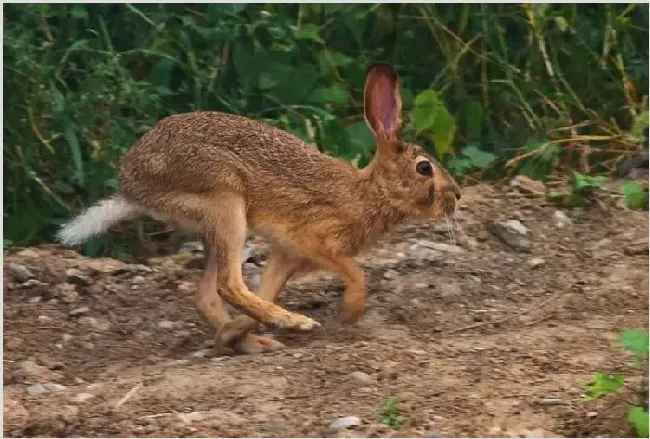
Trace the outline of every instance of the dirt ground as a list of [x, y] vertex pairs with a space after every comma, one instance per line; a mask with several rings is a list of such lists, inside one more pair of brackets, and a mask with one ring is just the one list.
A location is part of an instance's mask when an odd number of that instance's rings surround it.
[[[9, 436], [153, 436], [346, 437], [388, 436], [447, 437], [632, 436], [623, 415], [639, 380], [625, 353], [616, 347], [618, 335], [626, 328], [648, 329], [648, 212], [632, 212], [618, 207], [564, 210], [565, 217], [555, 207], [506, 189], [482, 185], [465, 188], [458, 219], [457, 244], [453, 246], [444, 224], [409, 223], [359, 258], [365, 265], [369, 282], [369, 299], [364, 320], [356, 326], [342, 326], [339, 321], [339, 303], [343, 288], [341, 281], [324, 273], [290, 281], [279, 302], [314, 318], [324, 326], [311, 334], [267, 329], [288, 348], [271, 354], [215, 357], [211, 349], [211, 331], [199, 318], [191, 302], [192, 286], [200, 279], [201, 255], [174, 255], [127, 265], [111, 259], [89, 260], [71, 250], [53, 246], [13, 250], [4, 254], [4, 435]], [[597, 371], [628, 373], [629, 380], [623, 393], [594, 402], [582, 401], [582, 388]], [[512, 247], [496, 236], [487, 224], [514, 219], [525, 227], [527, 246]], [[261, 269], [259, 260], [243, 266], [249, 285], [254, 289]], [[330, 424], [345, 416], [347, 421], [349, 428], [338, 430]], [[395, 411], [379, 409], [389, 400], [395, 401]]]

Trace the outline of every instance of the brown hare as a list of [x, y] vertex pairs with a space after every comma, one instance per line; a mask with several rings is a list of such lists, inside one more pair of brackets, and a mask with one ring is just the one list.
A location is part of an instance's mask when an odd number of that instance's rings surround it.
[[[196, 307], [217, 333], [217, 346], [229, 346], [242, 353], [271, 351], [283, 347], [280, 342], [250, 333], [261, 323], [283, 328], [307, 331], [320, 325], [306, 316], [288, 311], [274, 303], [288, 279], [296, 273], [319, 269], [329, 270], [342, 278], [346, 285], [343, 301], [343, 322], [354, 322], [363, 314], [366, 296], [364, 272], [352, 258], [392, 227], [409, 218], [441, 218], [454, 212], [461, 190], [448, 172], [419, 146], [403, 142], [400, 137], [402, 125], [401, 100], [397, 74], [389, 64], [375, 64], [367, 73], [364, 90], [364, 109], [366, 121], [376, 137], [376, 155], [364, 169], [358, 169], [346, 162], [321, 153], [315, 147], [280, 129], [240, 116], [215, 112], [195, 112], [171, 116], [162, 120], [132, 146], [121, 161], [119, 193], [98, 203], [65, 225], [57, 237], [65, 244], [74, 245], [103, 232], [119, 221], [146, 215], [201, 233], [205, 246], [205, 268], [196, 292]], [[248, 230], [268, 238], [271, 243], [271, 252], [256, 296], [246, 287], [241, 270], [244, 245]], [[231, 321], [222, 298], [246, 314]]]

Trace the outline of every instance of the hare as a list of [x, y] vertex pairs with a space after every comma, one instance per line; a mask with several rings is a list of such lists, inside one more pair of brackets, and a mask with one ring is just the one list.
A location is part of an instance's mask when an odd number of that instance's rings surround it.
[[[103, 232], [119, 221], [147, 215], [200, 233], [205, 245], [205, 269], [196, 291], [195, 304], [199, 312], [215, 330], [218, 348], [228, 346], [241, 353], [265, 352], [282, 348], [283, 344], [271, 338], [251, 334], [260, 323], [288, 329], [307, 331], [319, 327], [319, 323], [303, 315], [288, 311], [274, 303], [289, 278], [298, 273], [319, 269], [329, 270], [342, 278], [346, 285], [343, 300], [343, 322], [357, 322], [364, 310], [366, 295], [364, 273], [353, 257], [394, 226], [410, 218], [442, 218], [454, 212], [461, 190], [449, 173], [420, 147], [400, 140], [402, 121], [398, 76], [390, 65], [381, 63], [369, 68], [364, 85], [364, 116], [376, 139], [376, 155], [364, 169], [358, 169], [349, 163], [321, 153], [313, 146], [282, 130], [242, 116], [213, 112], [194, 112], [167, 117], [139, 139], [123, 157], [120, 168], [120, 193], [103, 200], [63, 226], [57, 235], [61, 243], [74, 245]], [[244, 283], [241, 269], [244, 245], [249, 229], [272, 242], [268, 263], [262, 275], [258, 295], [253, 294]], [[232, 320], [223, 305], [222, 298], [246, 314]]]

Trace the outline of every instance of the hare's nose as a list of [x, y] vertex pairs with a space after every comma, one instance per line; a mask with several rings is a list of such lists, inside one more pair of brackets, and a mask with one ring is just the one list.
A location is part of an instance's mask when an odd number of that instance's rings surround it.
[[454, 189], [454, 193], [455, 193], [456, 200], [460, 200], [461, 198], [461, 194], [460, 189], [457, 185]]

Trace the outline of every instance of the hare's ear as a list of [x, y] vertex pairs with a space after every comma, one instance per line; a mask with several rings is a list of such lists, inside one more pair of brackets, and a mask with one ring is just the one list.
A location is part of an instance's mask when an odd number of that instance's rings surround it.
[[390, 145], [395, 145], [402, 127], [402, 116], [401, 111], [402, 105], [400, 93], [398, 76], [394, 69], [389, 64], [379, 63], [372, 66], [367, 73], [364, 88], [364, 115], [367, 123], [374, 133], [380, 149]]

